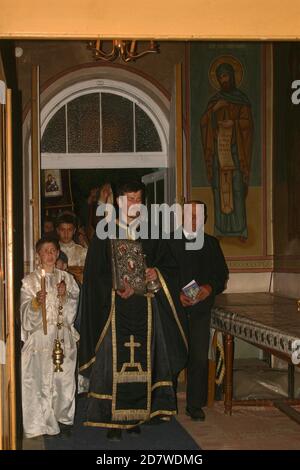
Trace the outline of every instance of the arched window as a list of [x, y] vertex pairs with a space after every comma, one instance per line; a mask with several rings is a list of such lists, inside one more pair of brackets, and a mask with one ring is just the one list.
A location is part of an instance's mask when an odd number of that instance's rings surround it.
[[70, 94], [54, 106], [42, 124], [42, 138], [41, 142], [42, 162], [42, 168], [82, 168], [159, 167], [167, 167], [167, 145], [165, 133], [163, 126], [151, 107], [151, 103], [146, 103], [125, 90], [118, 90], [98, 87], [96, 90], [89, 87], [85, 90], [80, 90]]

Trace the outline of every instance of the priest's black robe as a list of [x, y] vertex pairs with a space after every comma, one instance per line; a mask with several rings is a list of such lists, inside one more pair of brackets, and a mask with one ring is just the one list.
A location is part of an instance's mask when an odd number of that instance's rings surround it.
[[166, 417], [176, 413], [176, 396], [172, 381], [185, 366], [187, 358], [187, 345], [185, 320], [178, 303], [178, 286], [177, 268], [167, 243], [162, 240], [142, 240], [143, 250], [146, 255], [147, 265], [158, 269], [162, 288], [154, 297], [135, 295], [123, 300], [112, 288], [112, 272], [110, 246], [110, 240], [100, 240], [95, 236], [90, 244], [86, 261], [81, 297], [81, 316], [79, 360], [80, 373], [90, 378], [86, 425], [112, 428], [130, 428], [155, 416]]

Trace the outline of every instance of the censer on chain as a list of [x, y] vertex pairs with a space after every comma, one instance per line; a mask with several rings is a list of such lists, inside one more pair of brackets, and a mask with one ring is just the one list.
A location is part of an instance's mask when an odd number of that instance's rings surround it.
[[[158, 277], [157, 279], [152, 281], [148, 281], [146, 284], [146, 286], [148, 293], [153, 294], [157, 293], [162, 287], [160, 282]], [[146, 272], [147, 267], [146, 260], [146, 256], [144, 253], [144, 268]]]
[[[59, 296], [59, 303], [57, 321], [57, 335], [55, 341], [54, 339], [54, 344], [52, 356], [54, 367], [55, 365], [54, 372], [61, 372], [63, 371], [62, 367], [61, 367], [64, 361], [64, 354], [62, 346], [63, 340], [64, 339], [59, 339], [59, 334], [63, 327], [63, 311], [62, 298], [63, 297]], [[63, 278], [61, 282], [65, 282]]]
[[63, 350], [61, 346], [61, 342], [57, 337], [54, 341], [54, 345], [52, 357], [53, 359], [53, 364], [55, 365], [54, 372], [62, 372], [63, 370], [61, 366], [63, 363], [64, 358], [64, 354]]

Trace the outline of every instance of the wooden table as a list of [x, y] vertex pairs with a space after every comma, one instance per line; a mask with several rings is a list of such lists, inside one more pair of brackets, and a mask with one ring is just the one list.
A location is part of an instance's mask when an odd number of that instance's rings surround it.
[[[267, 293], [246, 293], [244, 294], [223, 294], [217, 297], [215, 305], [212, 311], [211, 327], [223, 333], [225, 354], [225, 389], [224, 406], [226, 414], [232, 414], [232, 404], [245, 405], [274, 405], [300, 424], [300, 414], [288, 405], [300, 404], [300, 400], [294, 400], [294, 365], [292, 359], [296, 340], [300, 351], [300, 313], [297, 307], [297, 300], [278, 296]], [[277, 400], [233, 400], [233, 376], [234, 342], [235, 337], [239, 338], [288, 362], [289, 383], [288, 398]], [[210, 365], [209, 392], [208, 404], [211, 405], [214, 397], [214, 367]]]

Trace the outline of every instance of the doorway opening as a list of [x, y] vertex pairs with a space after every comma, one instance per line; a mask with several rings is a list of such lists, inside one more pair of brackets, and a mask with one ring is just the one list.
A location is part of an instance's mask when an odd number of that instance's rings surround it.
[[46, 223], [52, 222], [54, 227], [56, 218], [63, 212], [69, 211], [75, 214], [78, 222], [78, 227], [87, 234], [88, 239], [91, 232], [91, 218], [95, 220], [95, 213], [97, 206], [97, 202], [100, 197], [100, 190], [105, 184], [109, 184], [112, 190], [112, 195], [114, 195], [116, 187], [121, 181], [128, 180], [140, 180], [145, 184], [146, 190], [146, 203], [148, 207], [152, 204], [161, 204], [166, 201], [166, 169], [137, 168], [139, 169], [123, 168], [122, 170], [110, 169], [61, 169], [42, 170], [41, 175], [41, 186], [42, 190], [41, 203], [42, 212], [41, 216], [42, 222], [42, 234], [45, 230], [44, 228]]
[[[125, 69], [108, 67], [88, 67], [69, 72], [55, 81], [41, 93], [40, 101], [41, 105], [40, 126], [41, 133], [40, 180], [35, 183], [31, 181], [31, 137], [25, 131], [24, 150], [24, 186], [30, 199], [32, 185], [38, 185], [40, 189], [41, 223], [46, 215], [53, 215], [66, 210], [73, 210], [82, 222], [86, 219], [86, 203], [90, 190], [104, 182], [108, 182], [115, 186], [120, 179], [140, 179], [146, 184], [148, 197], [147, 203], [158, 203], [167, 202], [171, 185], [169, 181], [169, 138], [170, 100], [164, 93], [145, 78]], [[24, 208], [25, 253], [25, 272], [34, 267], [33, 239], [32, 228], [34, 224], [31, 209], [27, 204]], [[24, 123], [24, 129], [28, 129], [29, 114]]]

